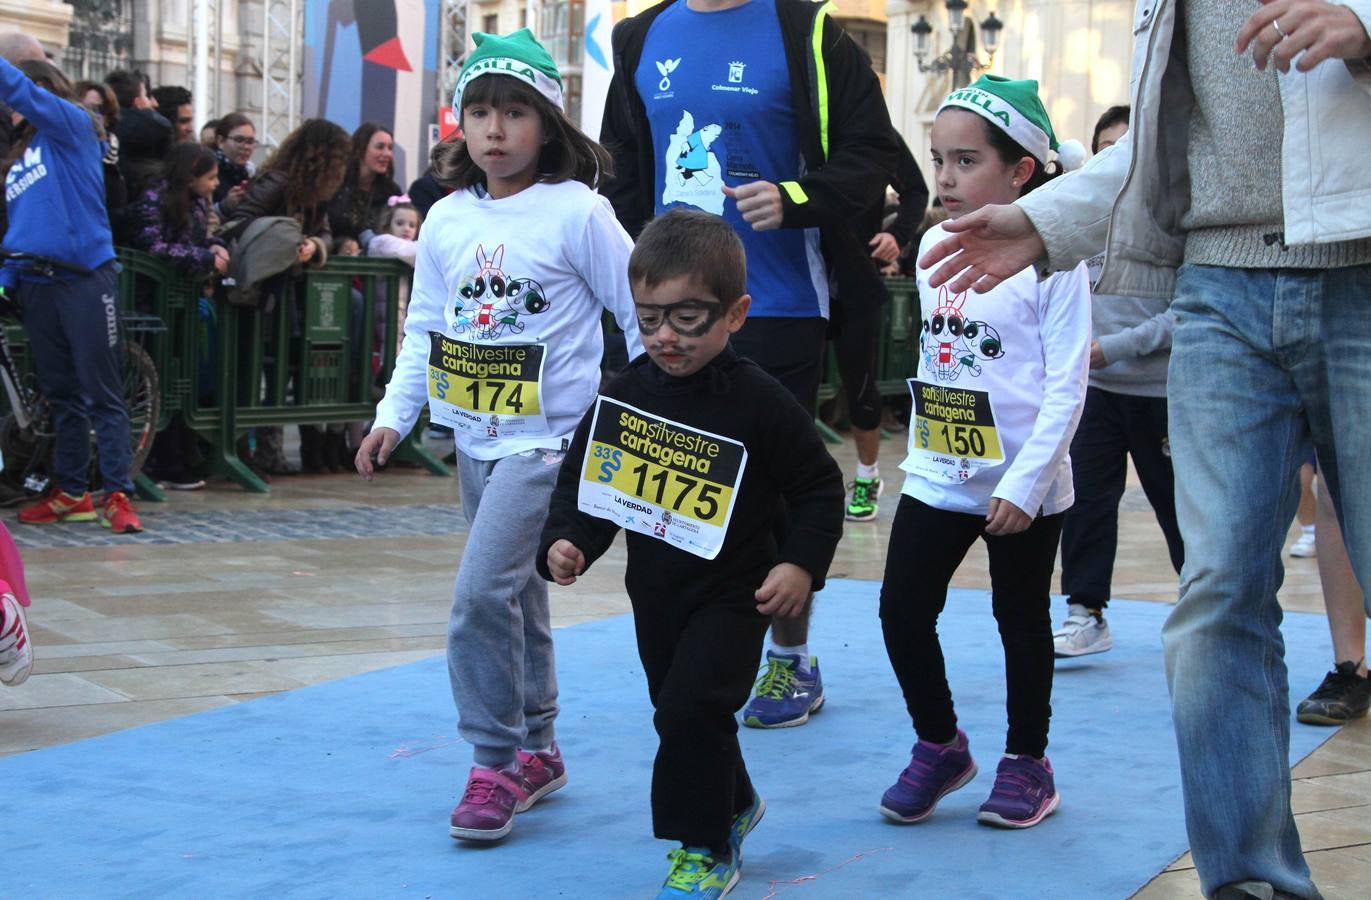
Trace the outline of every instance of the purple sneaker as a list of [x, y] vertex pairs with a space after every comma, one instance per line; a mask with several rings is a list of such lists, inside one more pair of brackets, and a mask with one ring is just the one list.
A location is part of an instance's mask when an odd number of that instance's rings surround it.
[[1049, 760], [1045, 756], [1041, 764], [1027, 756], [1005, 755], [999, 763], [995, 782], [990, 798], [979, 808], [978, 821], [985, 824], [1009, 828], [1027, 828], [1036, 825], [1058, 808], [1061, 799], [1055, 789], [1053, 771]]
[[545, 796], [563, 787], [567, 781], [564, 764], [558, 746], [554, 743], [549, 751], [531, 753], [521, 749], [517, 751], [517, 758], [520, 765], [519, 780], [526, 796], [515, 806], [515, 813], [525, 812]]
[[977, 773], [977, 767], [969, 751], [967, 736], [959, 728], [955, 745], [950, 748], [920, 739], [913, 747], [910, 763], [901, 773], [896, 783], [884, 793], [879, 809], [885, 817], [900, 823], [914, 823], [922, 821], [932, 814], [938, 801], [947, 794], [967, 784]]
[[475, 765], [471, 770], [462, 800], [452, 813], [450, 820], [450, 833], [452, 837], [471, 841], [495, 841], [505, 836], [512, 830], [514, 811], [529, 798], [519, 781], [509, 773]]

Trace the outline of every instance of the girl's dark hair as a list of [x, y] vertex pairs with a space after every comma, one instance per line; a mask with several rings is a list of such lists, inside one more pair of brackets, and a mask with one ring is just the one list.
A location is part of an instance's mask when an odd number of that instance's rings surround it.
[[74, 91], [77, 102], [83, 103], [85, 95], [92, 90], [101, 95], [101, 102], [99, 112], [107, 133], [114, 131], [120, 118], [120, 108], [117, 100], [109, 86], [103, 83], [89, 80], [83, 80], [76, 83]]
[[191, 182], [218, 168], [217, 155], [210, 149], [197, 143], [185, 142], [173, 145], [164, 163], [162, 173], [166, 185], [161, 200], [162, 217], [173, 233], [183, 234], [190, 230], [192, 222], [192, 209], [199, 198], [192, 196], [190, 189]]
[[980, 121], [986, 132], [989, 143], [1004, 164], [1013, 166], [1026, 157], [1033, 161], [1034, 170], [1020, 190], [1021, 197], [1063, 173], [1060, 163], [1055, 160], [1045, 164], [1040, 161], [1004, 131], [977, 114], [972, 113]]
[[327, 119], [308, 119], [294, 131], [290, 133], [263, 166], [257, 176], [272, 170], [286, 173], [286, 215], [292, 215], [327, 202], [340, 187], [342, 172], [348, 157], [349, 137], [340, 126]]
[[[599, 144], [580, 131], [560, 110], [528, 84], [512, 76], [491, 75], [477, 78], [469, 82], [463, 93], [461, 112], [471, 105], [478, 104], [501, 108], [517, 103], [527, 105], [538, 111], [545, 141], [537, 163], [540, 181], [554, 184], [574, 179], [593, 189], [603, 180], [612, 175], [611, 155]], [[470, 157], [465, 141], [440, 142], [430, 154], [435, 179], [446, 188], [459, 189], [485, 183], [485, 174]]]
[[[359, 126], [351, 135], [348, 162], [348, 169], [345, 184], [350, 185], [355, 185], [359, 179], [359, 170], [362, 162], [371, 140], [377, 132], [382, 132], [393, 137], [391, 130], [379, 124], [372, 122], [366, 122]], [[393, 181], [394, 177], [394, 165], [393, 158], [385, 173], [386, 177]]]
[[255, 132], [255, 127], [251, 119], [243, 114], [235, 112], [224, 116], [215, 122], [215, 135], [221, 139], [227, 139], [231, 132], [235, 129], [245, 125], [253, 126]]
[[375, 231], [379, 234], [388, 234], [395, 212], [402, 210], [410, 210], [416, 212], [421, 227], [424, 217], [417, 207], [412, 202], [406, 201], [392, 205], [388, 204], [382, 207], [376, 216]]

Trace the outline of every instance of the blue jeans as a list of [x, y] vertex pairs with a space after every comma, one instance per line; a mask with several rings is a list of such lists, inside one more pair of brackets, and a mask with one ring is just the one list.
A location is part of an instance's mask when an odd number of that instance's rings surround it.
[[1186, 265], [1180, 270], [1173, 307], [1178, 315], [1169, 375], [1169, 416], [1179, 524], [1186, 549], [1179, 602], [1162, 630], [1191, 848], [1206, 896], [1232, 881], [1259, 880], [1300, 897], [1319, 897], [1303, 858], [1290, 803], [1289, 747], [1290, 707], [1277, 593], [1284, 575], [1279, 555], [1298, 503], [1298, 467], [1315, 448], [1341, 520], [1353, 565], [1364, 585], [1371, 580], [1371, 265], [1329, 270], [1251, 270]]

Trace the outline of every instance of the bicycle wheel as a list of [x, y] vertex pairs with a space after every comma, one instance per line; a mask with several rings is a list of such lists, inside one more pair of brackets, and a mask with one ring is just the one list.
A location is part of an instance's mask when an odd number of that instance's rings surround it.
[[129, 417], [129, 428], [132, 453], [130, 468], [130, 478], [139, 474], [151, 450], [158, 426], [160, 413], [160, 388], [158, 372], [151, 358], [141, 345], [127, 338], [124, 342], [123, 394]]

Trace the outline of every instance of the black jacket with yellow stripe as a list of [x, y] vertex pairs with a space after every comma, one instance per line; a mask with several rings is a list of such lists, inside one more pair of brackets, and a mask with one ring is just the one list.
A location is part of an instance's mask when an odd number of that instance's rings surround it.
[[[897, 144], [879, 81], [865, 54], [839, 24], [830, 18], [834, 5], [803, 0], [775, 0], [790, 77], [792, 104], [805, 171], [796, 180], [780, 183], [784, 228], [820, 228], [822, 247], [837, 297], [847, 304], [880, 303], [886, 298], [884, 286], [868, 252], [852, 225], [884, 192], [897, 162]], [[600, 141], [614, 155], [615, 175], [601, 187], [625, 229], [635, 237], [655, 214], [656, 163], [649, 122], [634, 80], [650, 25], [671, 3], [686, 0], [668, 0], [617, 24], [613, 31], [614, 73], [606, 102]]]

